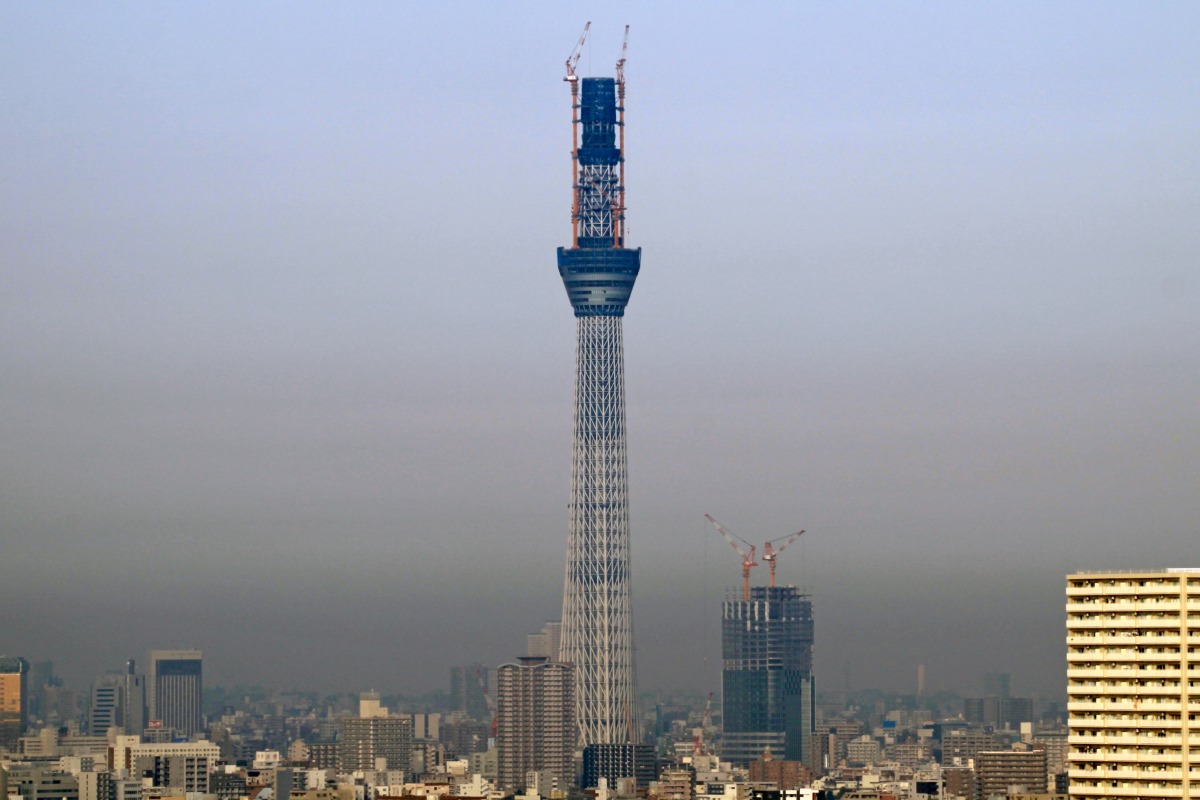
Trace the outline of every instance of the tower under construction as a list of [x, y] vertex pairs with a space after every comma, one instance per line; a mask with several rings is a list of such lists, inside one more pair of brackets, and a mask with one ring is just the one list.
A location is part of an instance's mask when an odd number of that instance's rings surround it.
[[575, 665], [575, 698], [580, 747], [594, 759], [623, 762], [636, 755], [637, 716], [630, 589], [630, 541], [628, 512], [622, 320], [640, 265], [640, 250], [624, 247], [624, 51], [614, 78], [578, 78], [574, 71], [583, 42], [583, 37], [566, 66], [572, 101], [573, 163], [572, 242], [557, 251], [558, 267], [576, 318], [576, 372], [569, 519], [560, 658]]

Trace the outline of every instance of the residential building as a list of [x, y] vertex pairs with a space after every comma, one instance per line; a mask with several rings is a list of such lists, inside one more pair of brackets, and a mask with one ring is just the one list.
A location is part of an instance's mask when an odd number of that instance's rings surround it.
[[359, 770], [394, 770], [409, 773], [412, 759], [412, 720], [408, 717], [346, 717], [341, 719], [341, 734], [338, 746], [338, 769], [342, 772], [353, 772]]
[[1067, 632], [1070, 795], [1079, 800], [1114, 797], [1185, 798], [1200, 795], [1200, 616], [1200, 569], [1168, 569], [1162, 570], [1079, 573], [1067, 576]]
[[552, 773], [563, 787], [570, 784], [574, 776], [572, 761], [576, 739], [576, 729], [573, 666], [553, 661], [543, 656], [524, 656], [516, 663], [504, 664], [497, 669], [497, 744], [499, 786], [504, 791], [526, 790], [525, 775], [535, 771]]
[[974, 756], [977, 800], [989, 800], [994, 797], [1003, 797], [1010, 792], [1043, 793], [1047, 792], [1047, 760], [1045, 750], [1002, 750], [998, 751], [981, 751]]

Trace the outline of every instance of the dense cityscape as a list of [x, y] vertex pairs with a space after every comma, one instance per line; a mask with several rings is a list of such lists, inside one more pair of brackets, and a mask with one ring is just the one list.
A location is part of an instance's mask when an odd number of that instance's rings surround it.
[[[658, 270], [663, 253], [632, 246], [626, 212], [626, 74], [630, 26], [625, 26], [613, 74], [591, 75], [588, 22], [565, 63], [561, 145], [570, 142], [569, 226], [555, 259], [575, 324], [569, 463], [557, 465], [569, 484], [561, 547], [540, 562], [564, 563], [561, 614], [528, 631], [521, 620], [473, 599], [466, 571], [447, 581], [510, 646], [511, 658], [496, 664], [481, 643], [456, 632], [456, 609], [412, 612], [422, 618], [396, 646], [442, 678], [440, 688], [406, 686], [403, 677], [384, 685], [296, 689], [287, 663], [328, 648], [349, 663], [360, 656], [350, 647], [324, 647], [323, 634], [360, 635], [351, 627], [302, 621], [305, 642], [265, 645], [275, 680], [252, 685], [210, 680], [232, 672], [182, 625], [168, 641], [122, 623], [123, 642], [143, 636], [124, 663], [96, 663], [96, 649], [65, 635], [57, 648], [86, 680], [65, 678], [63, 664], [31, 647], [17, 653], [0, 627], [0, 800], [856, 800], [1096, 800], [1113, 797], [1159, 800], [1200, 796], [1200, 656], [1200, 570], [1187, 560], [1153, 569], [1129, 562], [1073, 571], [1062, 579], [1062, 604], [1040, 612], [1039, 625], [1065, 624], [1055, 642], [1066, 653], [1052, 693], [1032, 689], [1029, 677], [1058, 655], [1023, 639], [1019, 621], [997, 647], [1006, 659], [954, 686], [941, 661], [990, 637], [934, 632], [945, 650], [915, 664], [880, 635], [856, 659], [894, 680], [887, 688], [852, 683], [853, 658], [840, 673], [817, 657], [864, 607], [836, 607], [843, 629], [824, 625], [822, 584], [809, 586], [797, 564], [804, 541], [829, 532], [801, 518], [785, 536], [751, 542], [699, 508], [694, 514], [727, 566], [723, 601], [692, 603], [693, 618], [635, 633], [638, 526], [630, 521], [639, 478], [626, 461], [640, 431], [627, 426], [624, 318], [638, 277]], [[668, 680], [651, 690], [639, 678], [637, 656], [661, 636], [677, 643], [670, 655], [715, 684], [702, 689]], [[930, 569], [915, 591], [945, 606], [966, 601], [971, 592], [939, 592], [937, 570], [969, 585], [972, 574], [940, 548], [905, 544], [897, 550]], [[231, 533], [231, 545], [214, 557], [237, 567], [302, 554], [305, 542], [284, 537], [255, 554]], [[356, 540], [357, 529], [332, 513], [316, 537], [335, 547]], [[441, 581], [414, 553], [403, 579], [388, 565], [383, 593], [406, 580]], [[278, 569], [298, 591], [335, 584], [335, 573], [320, 567], [307, 576]], [[490, 576], [498, 597], [521, 598], [524, 580], [499, 568]], [[48, 525], [29, 494], [14, 517], [31, 531]], [[255, 608], [254, 584], [231, 567], [222, 585], [239, 587], [247, 609]], [[448, 664], [431, 654], [434, 640], [454, 640], [467, 657]], [[143, 603], [132, 580], [107, 617], [140, 603], [156, 614], [153, 597]], [[221, 620], [202, 600], [217, 584], [197, 582], [196, 616], [219, 627]], [[175, 569], [190, 572], [189, 552], [220, 552], [206, 542], [173, 554]], [[690, 628], [698, 617], [719, 632], [719, 651], [695, 653], [716, 638]], [[63, 559], [64, 589], [89, 566]], [[470, 479], [454, 471], [454, 502], [471, 492]], [[162, 596], [188, 583], [163, 572]], [[475, 454], [448, 446], [448, 461], [468, 463]], [[364, 544], [360, 565], [387, 560]], [[302, 491], [293, 488], [287, 502], [307, 514]], [[655, 160], [639, 153], [629, 164], [631, 175]], [[253, 637], [273, 626], [246, 615]], [[520, 474], [528, 455], [523, 449], [506, 470]], [[456, 561], [483, 561], [464, 548], [448, 557]], [[696, 558], [663, 545], [672, 562]], [[392, 538], [394, 521], [381, 512], [381, 529]], [[483, 415], [479, 427], [501, 427], [497, 416]], [[966, 612], [964, 630], [987, 626]], [[122, 563], [122, 579], [140, 571]]]

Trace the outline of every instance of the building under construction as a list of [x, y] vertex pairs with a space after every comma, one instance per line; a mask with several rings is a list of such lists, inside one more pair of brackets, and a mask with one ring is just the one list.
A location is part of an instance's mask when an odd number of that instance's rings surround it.
[[793, 586], [749, 586], [748, 596], [726, 599], [723, 604], [722, 641], [723, 669], [722, 673], [723, 725], [722, 758], [738, 764], [749, 764], [769, 749], [775, 758], [802, 762], [818, 772], [812, 746], [815, 728], [815, 716], [812, 665], [814, 630], [811, 599]]
[[557, 265], [576, 319], [576, 363], [574, 419], [568, 534], [561, 635], [560, 660], [574, 665], [576, 718], [585, 766], [585, 781], [636, 776], [640, 763], [638, 712], [634, 672], [631, 604], [622, 321], [640, 265], [641, 250], [625, 247], [624, 130], [624, 48], [614, 77], [577, 77], [575, 70], [587, 28], [566, 65], [572, 102], [573, 174], [571, 245], [557, 249]]

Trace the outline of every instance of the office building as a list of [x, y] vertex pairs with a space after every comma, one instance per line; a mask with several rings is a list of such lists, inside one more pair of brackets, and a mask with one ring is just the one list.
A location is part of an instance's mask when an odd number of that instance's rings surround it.
[[104, 736], [111, 727], [121, 727], [124, 708], [125, 678], [124, 674], [106, 674], [97, 677], [93, 682], [88, 718], [88, 732], [95, 736]]
[[722, 682], [723, 739], [722, 758], [738, 764], [748, 764], [769, 749], [774, 757], [803, 762], [815, 772], [819, 771], [813, 748], [815, 720], [812, 656], [814, 633], [811, 599], [793, 586], [750, 587], [748, 597], [729, 598], [723, 602], [722, 646], [723, 661]]
[[148, 712], [150, 719], [146, 726], [175, 730], [184, 736], [190, 737], [204, 728], [202, 712], [202, 655], [200, 650], [158, 650], [150, 652], [149, 661]]
[[[639, 740], [638, 703], [635, 681], [630, 589], [630, 539], [628, 506], [622, 318], [640, 267], [640, 249], [625, 248], [624, 211], [624, 60], [620, 61], [614, 78], [578, 78], [569, 62], [568, 80], [573, 106], [574, 173], [571, 246], [557, 249], [558, 268], [576, 319], [576, 364], [570, 497], [568, 507], [568, 538], [559, 660], [575, 665], [575, 703], [580, 745], [632, 745]], [[603, 758], [605, 764], [634, 763], [632, 751], [627, 758]]]
[[1077, 573], [1067, 577], [1067, 630], [1069, 743], [1068, 768], [1071, 797], [1079, 799], [1134, 797], [1146, 800], [1200, 796], [1200, 613], [1200, 568], [1153, 571]]
[[135, 734], [144, 731], [148, 723], [148, 714], [145, 676], [137, 673], [135, 659], [129, 659], [126, 664], [123, 699], [124, 703], [123, 714], [121, 724], [126, 733]]
[[573, 666], [555, 662], [540, 656], [527, 656], [514, 663], [502, 665], [497, 670], [497, 746], [499, 786], [505, 793], [526, 790], [526, 775], [531, 772], [549, 773], [563, 790], [574, 782], [573, 757], [576, 739]]
[[29, 697], [29, 664], [23, 657], [0, 657], [0, 749], [15, 752], [19, 740], [26, 727]]

